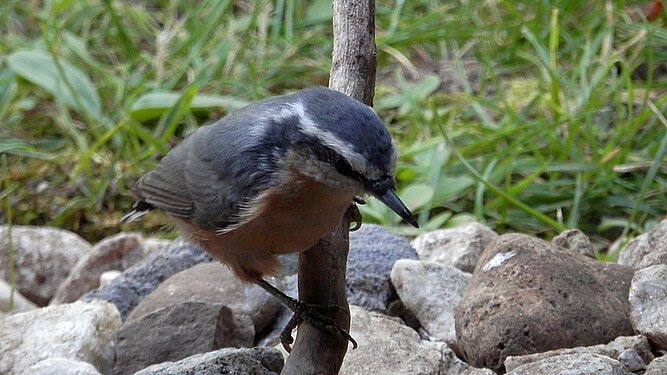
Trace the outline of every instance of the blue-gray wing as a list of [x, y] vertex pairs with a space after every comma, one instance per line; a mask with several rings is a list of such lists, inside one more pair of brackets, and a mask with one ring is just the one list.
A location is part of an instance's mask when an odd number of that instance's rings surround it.
[[259, 194], [270, 186], [272, 175], [275, 169], [275, 148], [267, 147], [263, 139], [268, 128], [277, 124], [247, 124], [248, 117], [242, 117], [240, 122], [238, 116], [228, 117], [215, 124], [202, 127], [167, 154], [153, 171], [147, 173], [137, 183], [138, 194], [147, 203], [166, 212], [170, 215], [208, 229], [221, 229], [239, 222], [241, 210]]

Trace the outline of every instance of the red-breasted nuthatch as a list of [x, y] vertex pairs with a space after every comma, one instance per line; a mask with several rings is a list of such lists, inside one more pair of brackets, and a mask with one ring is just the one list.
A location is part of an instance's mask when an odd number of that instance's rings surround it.
[[289, 95], [270, 98], [249, 105], [228, 115], [214, 124], [200, 128], [167, 154], [156, 167], [138, 180], [135, 190], [140, 199], [122, 221], [129, 222], [154, 209], [159, 209], [176, 218], [186, 236], [231, 268], [241, 280], [256, 283], [279, 298], [295, 311], [295, 300], [288, 300], [262, 278], [279, 272], [278, 255], [305, 251], [337, 226], [355, 197], [367, 194], [374, 196], [416, 228], [417, 222], [395, 193], [394, 171], [397, 154], [395, 146], [387, 130], [378, 116], [371, 108], [341, 93], [325, 88], [312, 88]]

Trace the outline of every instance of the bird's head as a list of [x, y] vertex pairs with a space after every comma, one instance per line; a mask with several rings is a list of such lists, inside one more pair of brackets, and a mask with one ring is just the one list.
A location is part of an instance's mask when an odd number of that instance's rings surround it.
[[417, 222], [410, 211], [397, 196], [395, 189], [394, 171], [396, 165], [397, 151], [389, 133], [379, 117], [370, 107], [341, 93], [325, 88], [316, 88], [300, 92], [292, 96], [289, 104], [280, 116], [296, 117], [296, 133], [291, 151], [297, 155], [293, 160], [298, 160], [299, 171], [333, 188], [346, 190], [356, 195], [367, 194], [374, 196], [410, 224], [417, 227]]

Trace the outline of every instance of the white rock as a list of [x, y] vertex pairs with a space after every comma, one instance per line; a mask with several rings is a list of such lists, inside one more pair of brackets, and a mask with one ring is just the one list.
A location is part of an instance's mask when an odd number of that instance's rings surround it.
[[456, 308], [461, 300], [462, 296], [470, 281], [471, 275], [456, 268], [433, 262], [426, 262], [414, 260], [400, 260], [395, 263], [391, 273], [391, 279], [401, 301], [417, 318], [424, 328], [434, 340], [443, 341], [452, 344], [456, 342], [456, 336], [454, 314]]
[[51, 358], [39, 362], [23, 371], [22, 375], [101, 375], [94, 366], [86, 362], [69, 359], [59, 358]]
[[631, 364], [627, 360], [634, 360], [633, 367], [641, 367], [641, 363], [648, 363], [654, 358], [650, 344], [645, 336], [639, 335], [634, 336], [624, 336], [618, 337], [610, 343], [590, 346], [560, 349], [550, 351], [519, 356], [508, 356], [505, 360], [504, 364], [507, 372], [511, 372], [515, 369], [530, 363], [537, 362], [552, 357], [573, 354], [581, 354], [585, 353], [601, 355], [616, 359], [627, 367]]
[[[92, 248], [90, 244], [74, 233], [60, 229], [42, 227], [20, 226], [12, 226], [11, 230], [14, 255], [16, 288], [27, 298], [39, 305], [46, 305], [54, 294], [58, 286], [67, 276], [81, 257], [91, 252]], [[8, 259], [9, 231], [7, 226], [0, 226], [0, 278], [7, 280], [8, 268]]]
[[398, 374], [426, 375], [431, 374], [453, 375], [458, 374], [481, 375], [494, 375], [493, 371], [486, 369], [475, 369], [460, 361], [445, 344], [421, 340], [415, 331], [402, 324], [400, 320], [376, 313], [366, 311], [356, 306], [350, 306], [351, 318], [351, 329], [350, 334], [357, 340], [359, 347], [355, 350], [348, 351], [340, 371], [339, 375]]
[[36, 309], [37, 307], [34, 303], [25, 298], [18, 290], [13, 290], [13, 305], [11, 310], [10, 307], [10, 295], [12, 294], [11, 285], [4, 281], [5, 280], [0, 280], [0, 311], [5, 312], [17, 313], [24, 312]]
[[7, 375], [20, 374], [31, 366], [50, 358], [59, 358], [77, 360], [90, 363], [104, 373], [110, 366], [113, 360], [112, 339], [116, 331], [122, 324], [119, 312], [113, 304], [101, 301], [93, 302], [78, 302], [71, 304], [57, 305], [9, 316], [0, 322], [0, 374]]
[[631, 321], [633, 326], [636, 330], [650, 339], [655, 345], [657, 349], [667, 349], [667, 265], [656, 265], [637, 271], [633, 277], [630, 289], [629, 296], [631, 307]]
[[412, 244], [419, 256], [420, 260], [437, 262], [449, 266], [455, 267], [469, 273], [472, 273], [481, 254], [488, 244], [498, 237], [496, 233], [480, 223], [473, 222], [456, 228], [439, 230], [423, 234], [417, 237]]
[[667, 374], [667, 356], [663, 356], [655, 359], [649, 364], [646, 370], [645, 375], [663, 375]]
[[620, 264], [630, 266], [636, 269], [645, 268], [654, 265], [663, 264], [667, 263], [667, 219], [662, 221], [654, 229], [631, 240], [620, 252], [617, 263]]
[[557, 356], [548, 358], [521, 366], [512, 371], [507, 373], [507, 375], [588, 375], [594, 374], [615, 375], [632, 375], [620, 362], [605, 356], [587, 353], [581, 353], [579, 354], [570, 354]]
[[122, 271], [116, 270], [112, 270], [104, 272], [100, 275], [99, 286], [103, 287], [109, 284], [116, 278], [122, 274]]

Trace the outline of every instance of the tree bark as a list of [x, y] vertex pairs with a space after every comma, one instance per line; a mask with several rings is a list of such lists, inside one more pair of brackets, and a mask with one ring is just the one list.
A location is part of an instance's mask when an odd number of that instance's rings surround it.
[[[329, 86], [371, 106], [373, 102], [376, 65], [375, 26], [374, 22], [375, 10], [375, 0], [333, 0], [333, 25], [334, 43]], [[311, 248], [299, 256], [299, 300], [312, 304], [327, 305], [336, 305], [341, 308], [331, 316], [341, 328], [350, 329], [350, 315], [346, 295], [345, 279], [347, 256], [349, 249], [349, 230], [352, 217], [350, 209], [340, 225]], [[281, 374], [338, 374], [348, 347], [348, 341], [337, 335], [315, 328], [303, 322], [299, 327], [295, 342]]]

